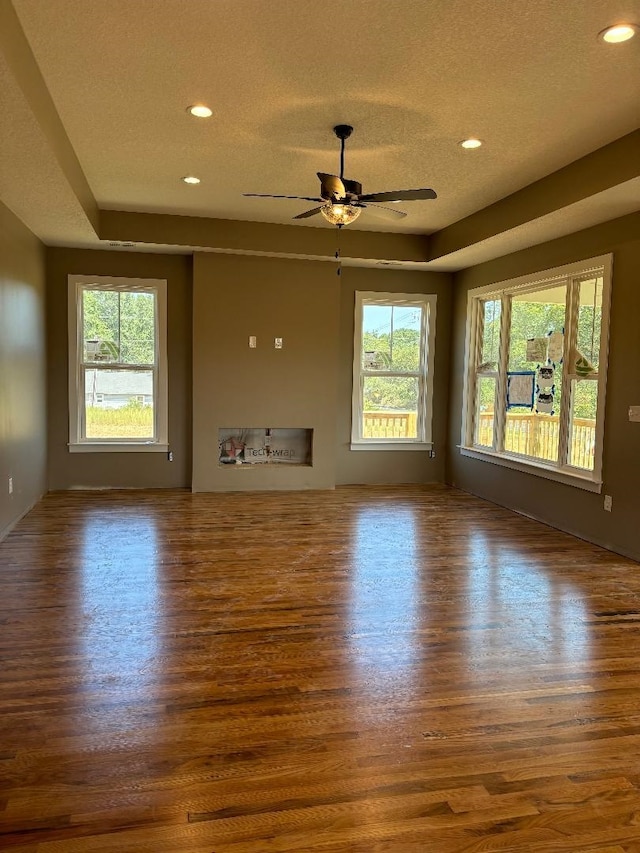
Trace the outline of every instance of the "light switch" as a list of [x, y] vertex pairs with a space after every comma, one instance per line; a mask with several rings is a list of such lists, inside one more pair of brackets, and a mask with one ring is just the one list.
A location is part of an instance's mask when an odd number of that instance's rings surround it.
[[634, 422], [640, 422], [640, 406], [636, 405], [629, 407], [629, 421]]
[[249, 347], [252, 348], [256, 348], [257, 346], [257, 340], [255, 335], [250, 335], [249, 338]]
[[282, 349], [283, 347], [283, 338], [279, 337], [276, 337], [275, 340], [275, 344], [274, 344], [276, 349]]

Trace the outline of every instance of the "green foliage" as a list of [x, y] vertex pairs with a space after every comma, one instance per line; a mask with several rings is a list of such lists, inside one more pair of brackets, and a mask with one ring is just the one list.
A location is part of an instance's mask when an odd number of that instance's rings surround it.
[[[512, 304], [509, 359], [509, 370], [534, 370], [538, 363], [526, 361], [526, 341], [531, 338], [547, 336], [551, 331], [562, 331], [565, 326], [565, 303], [526, 302], [513, 300]], [[578, 316], [577, 341], [579, 350], [597, 367], [602, 308], [581, 304]], [[573, 416], [577, 418], [595, 419], [595, 381], [585, 381], [576, 383], [573, 404]], [[490, 340], [499, 340], [500, 328], [500, 313], [496, 312], [495, 319], [485, 318], [483, 353]], [[488, 382], [480, 384], [480, 405], [484, 412], [493, 409], [493, 391]], [[557, 412], [561, 403], [562, 386], [561, 367], [557, 368], [555, 380], [555, 399]]]
[[150, 364], [154, 362], [155, 336], [155, 299], [152, 293], [95, 289], [83, 292], [84, 340], [99, 340], [105, 342], [111, 360], [127, 364]]
[[576, 418], [595, 420], [596, 417], [597, 405], [598, 384], [596, 380], [582, 380], [576, 382], [574, 387], [573, 408], [573, 417]]
[[364, 387], [364, 398], [363, 403], [365, 411], [389, 410], [400, 411], [415, 411], [417, 404], [417, 379], [413, 377], [366, 377]]
[[495, 404], [496, 382], [493, 377], [478, 377], [477, 389], [479, 412], [490, 412], [494, 411]]
[[[378, 355], [378, 360], [384, 365], [384, 369], [396, 371], [417, 371], [419, 367], [420, 341], [420, 331], [411, 329], [394, 329], [393, 337], [388, 333], [363, 332], [363, 351], [375, 351]], [[400, 377], [370, 376], [365, 378], [364, 407], [365, 411], [385, 410], [415, 411], [417, 403], [417, 380], [413, 377]]]
[[526, 357], [526, 348], [527, 340], [531, 338], [545, 337], [552, 331], [562, 332], [565, 324], [565, 303], [546, 303], [513, 301], [512, 305], [509, 362], [509, 371], [534, 370], [538, 362], [529, 362]]
[[83, 336], [85, 340], [94, 340], [109, 341], [117, 344], [119, 340], [118, 301], [118, 295], [115, 291], [97, 290], [84, 290], [83, 295], [83, 313], [84, 325]]
[[386, 367], [395, 371], [415, 371], [419, 369], [420, 340], [420, 334], [418, 330], [408, 329], [395, 329], [392, 337], [389, 333], [382, 333], [364, 332], [363, 337], [363, 346], [365, 351], [374, 351], [381, 354]]

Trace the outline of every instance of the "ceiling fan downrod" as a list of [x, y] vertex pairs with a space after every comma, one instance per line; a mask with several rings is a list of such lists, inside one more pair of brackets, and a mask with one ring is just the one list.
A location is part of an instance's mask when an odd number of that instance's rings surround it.
[[334, 127], [334, 132], [335, 134], [341, 142], [340, 163], [340, 180], [344, 180], [344, 162], [345, 142], [351, 135], [353, 131], [353, 127], [345, 124], [341, 124]]

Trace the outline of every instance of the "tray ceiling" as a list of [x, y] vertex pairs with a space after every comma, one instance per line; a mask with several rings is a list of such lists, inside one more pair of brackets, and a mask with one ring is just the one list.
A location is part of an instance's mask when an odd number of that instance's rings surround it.
[[[64, 146], [73, 152], [99, 209], [288, 225], [301, 230], [332, 228], [318, 217], [291, 225], [292, 217], [313, 205], [294, 201], [244, 198], [242, 192], [317, 195], [316, 171], [339, 172], [339, 147], [331, 128], [342, 121], [356, 128], [347, 146], [345, 175], [361, 182], [366, 192], [427, 186], [437, 190], [438, 200], [402, 204], [409, 216], [397, 223], [373, 219], [366, 211], [350, 229], [426, 235], [441, 231], [633, 132], [640, 124], [640, 35], [624, 45], [608, 46], [597, 38], [598, 31], [620, 20], [640, 22], [640, 0], [535, 0], [512, 0], [507, 5], [490, 0], [294, 0], [215, 2], [208, 0], [13, 0], [16, 26], [24, 31], [24, 44], [13, 38], [0, 78], [11, 121], [1, 140], [13, 163], [0, 172], [0, 196], [45, 242], [83, 245], [100, 241], [90, 227], [91, 214]], [[567, 200], [560, 192], [554, 208], [502, 227], [491, 236], [457, 248], [441, 266], [454, 267], [558, 235], [565, 229]], [[637, 173], [616, 174], [582, 198], [573, 198], [580, 228], [640, 208]], [[185, 108], [198, 101], [210, 105], [214, 116], [198, 121]], [[457, 143], [469, 136], [480, 137], [483, 147], [465, 152]], [[48, 95], [60, 127], [41, 110]], [[190, 173], [202, 181], [193, 188], [179, 180]]]

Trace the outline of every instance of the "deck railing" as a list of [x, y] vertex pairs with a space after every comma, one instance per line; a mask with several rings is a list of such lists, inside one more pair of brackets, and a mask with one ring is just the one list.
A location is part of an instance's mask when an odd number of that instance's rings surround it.
[[[505, 429], [505, 450], [545, 460], [557, 460], [559, 437], [559, 419], [555, 416], [540, 417], [535, 414], [515, 414], [507, 413]], [[397, 411], [365, 411], [363, 417], [364, 438], [408, 438], [417, 436], [417, 417], [415, 412]], [[571, 422], [570, 447], [570, 465], [588, 470], [593, 470], [595, 439], [595, 420], [575, 417]], [[492, 442], [494, 412], [482, 412], [479, 418], [477, 443], [482, 446], [490, 446]]]
[[363, 416], [363, 430], [365, 438], [415, 438], [417, 434], [417, 416], [415, 412], [399, 411], [364, 411]]
[[[507, 413], [505, 428], [505, 450], [534, 457], [543, 460], [557, 460], [559, 440], [559, 420], [557, 416], [546, 416], [540, 417], [535, 414], [515, 414]], [[593, 470], [595, 442], [595, 419], [574, 418], [571, 423], [569, 459], [571, 465], [588, 470]], [[491, 446], [492, 441], [494, 416], [493, 412], [482, 412], [479, 417], [477, 443], [481, 446]]]

